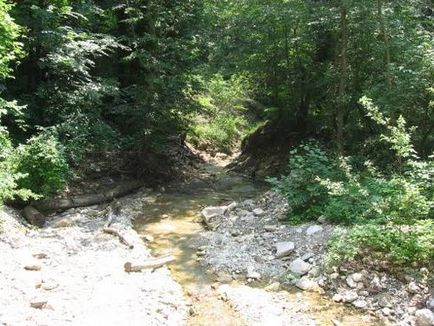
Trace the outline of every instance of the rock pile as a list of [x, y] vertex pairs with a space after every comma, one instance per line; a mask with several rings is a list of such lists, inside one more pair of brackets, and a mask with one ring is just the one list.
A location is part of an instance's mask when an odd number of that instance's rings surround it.
[[428, 270], [421, 269], [416, 277], [406, 275], [399, 278], [386, 271], [382, 272], [367, 270], [354, 266], [329, 269], [322, 266], [327, 244], [333, 233], [334, 226], [327, 224], [324, 218], [320, 217], [317, 222], [294, 226], [285, 223], [288, 207], [285, 199], [273, 192], [268, 192], [255, 200], [247, 200], [240, 203], [233, 203], [227, 206], [205, 208], [202, 212], [202, 217], [209, 230], [196, 240], [196, 245], [201, 248], [200, 261], [214, 272], [230, 274], [235, 279], [247, 280], [249, 282], [261, 279], [282, 284], [293, 285], [305, 291], [313, 291], [328, 294], [334, 301], [351, 305], [356, 308], [365, 310], [394, 324], [426, 326], [433, 325], [434, 296], [429, 285]]

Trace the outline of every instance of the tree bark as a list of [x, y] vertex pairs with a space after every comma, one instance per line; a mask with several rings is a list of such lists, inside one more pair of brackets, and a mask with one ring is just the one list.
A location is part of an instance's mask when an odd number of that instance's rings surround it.
[[42, 227], [44, 227], [43, 226], [45, 222], [45, 216], [35, 208], [31, 206], [26, 206], [23, 211], [23, 214], [26, 220], [31, 224], [35, 226]]
[[392, 86], [392, 78], [390, 70], [391, 60], [390, 45], [390, 41], [387, 29], [383, 11], [383, 0], [377, 0], [377, 7], [378, 17], [380, 25], [380, 29], [383, 39], [384, 45], [385, 67], [385, 76], [388, 87], [391, 88]]
[[348, 22], [347, 20], [348, 12], [347, 8], [343, 7], [341, 9], [341, 15], [340, 19], [341, 23], [341, 33], [340, 70], [340, 75], [338, 89], [338, 100], [336, 112], [336, 133], [337, 149], [339, 154], [343, 154], [344, 150], [344, 120], [345, 116], [346, 96], [348, 65], [347, 51], [348, 49]]
[[134, 272], [140, 272], [147, 269], [156, 269], [176, 260], [174, 256], [161, 256], [163, 257], [159, 257], [151, 259], [147, 261], [140, 265], [134, 265], [130, 262], [128, 262], [124, 264], [124, 268], [125, 272], [129, 273]]
[[121, 197], [130, 193], [142, 186], [141, 182], [132, 181], [116, 185], [112, 189], [105, 191], [100, 194], [89, 194], [73, 196], [67, 198], [55, 199], [48, 199], [40, 201], [34, 202], [32, 205], [42, 212], [58, 211], [65, 210], [72, 208], [82, 207], [105, 203], [109, 202], [118, 197]]

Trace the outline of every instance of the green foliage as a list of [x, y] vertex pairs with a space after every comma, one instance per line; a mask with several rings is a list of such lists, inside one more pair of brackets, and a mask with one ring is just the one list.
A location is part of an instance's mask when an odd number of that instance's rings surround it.
[[302, 219], [312, 220], [316, 218], [322, 211], [326, 202], [329, 197], [329, 188], [318, 179], [321, 178], [326, 178], [331, 181], [339, 181], [346, 180], [345, 175], [337, 158], [321, 147], [318, 143], [312, 141], [301, 145], [291, 150], [288, 168], [289, 176], [283, 176], [279, 179], [275, 178], [269, 178], [268, 181], [273, 185], [275, 189], [284, 194], [288, 199], [289, 206], [291, 210], [291, 219], [295, 221]]
[[188, 140], [196, 146], [204, 149], [231, 154], [238, 142], [256, 126], [255, 122], [246, 115], [247, 110], [243, 105], [243, 101], [247, 101], [252, 93], [252, 87], [247, 76], [241, 75], [234, 75], [229, 79], [225, 79], [220, 73], [212, 76], [207, 80], [200, 81], [204, 85], [202, 93], [196, 96], [197, 103], [202, 109], [202, 113], [198, 116], [194, 117], [192, 126], [188, 134]]
[[69, 171], [67, 163], [65, 159], [62, 147], [54, 137], [41, 134], [30, 139], [25, 145], [21, 145], [17, 148], [13, 158], [14, 162], [14, 170], [22, 176], [18, 181], [18, 187], [25, 189], [29, 189], [34, 193], [42, 196], [46, 196], [54, 194], [65, 186]]
[[21, 179], [25, 177], [25, 175], [17, 171], [14, 162], [14, 149], [7, 133], [0, 130], [0, 208], [6, 200], [10, 200], [19, 197], [22, 199], [26, 200], [32, 197], [35, 198], [35, 196], [30, 190], [23, 188], [19, 187], [19, 183]]
[[193, 126], [189, 136], [189, 141], [197, 147], [206, 147], [207, 150], [215, 150], [227, 154], [231, 154], [237, 140], [239, 140], [241, 136], [242, 130], [247, 124], [246, 120], [238, 116], [227, 114], [221, 114], [210, 122], [198, 123]]
[[301, 145], [292, 151], [289, 166], [290, 171], [289, 175], [280, 179], [270, 179], [276, 190], [286, 195], [291, 209], [290, 216], [291, 221], [298, 222], [315, 219], [321, 214], [331, 222], [339, 224], [356, 225], [337, 234], [330, 246], [329, 263], [338, 263], [355, 258], [361, 249], [381, 252], [386, 259], [398, 264], [405, 264], [422, 261], [433, 262], [434, 257], [433, 184], [433, 160], [418, 160], [403, 118], [398, 119], [396, 128], [371, 103], [364, 99], [370, 117], [389, 132], [385, 135], [381, 134], [379, 138], [386, 142], [399, 160], [399, 173], [390, 170], [388, 174], [380, 173], [368, 160], [363, 168], [357, 170], [352, 167], [352, 158], [338, 158], [313, 142]]
[[12, 7], [13, 6], [4, 1], [5, 0], [0, 0], [0, 80], [6, 77], [9, 77], [12, 71], [10, 65], [11, 61], [16, 60], [22, 56], [22, 50], [21, 43], [17, 42], [17, 40], [20, 35], [20, 29], [18, 25], [13, 20], [9, 13]]
[[396, 264], [408, 264], [416, 262], [422, 265], [431, 264], [434, 262], [434, 220], [423, 220], [416, 222], [412, 225], [401, 227], [390, 225], [383, 226], [374, 224], [359, 225], [351, 229], [340, 229], [331, 241], [326, 261], [327, 264], [334, 265], [362, 256], [364, 251], [370, 250], [369, 256], [374, 257], [372, 251], [382, 254], [383, 260], [388, 260]]

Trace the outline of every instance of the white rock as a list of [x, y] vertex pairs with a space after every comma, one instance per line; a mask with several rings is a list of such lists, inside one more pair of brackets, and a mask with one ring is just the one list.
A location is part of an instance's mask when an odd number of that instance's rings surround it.
[[33, 308], [38, 309], [42, 309], [46, 307], [48, 302], [48, 301], [43, 298], [35, 298], [30, 302], [30, 306]]
[[408, 285], [408, 292], [412, 294], [415, 294], [420, 292], [420, 287], [414, 282], [410, 282]]
[[211, 207], [207, 207], [202, 210], [201, 213], [204, 218], [208, 220], [214, 217], [224, 215], [228, 208], [227, 206], [219, 206], [213, 207], [209, 206]]
[[274, 232], [278, 230], [278, 226], [276, 225], [265, 225], [264, 228], [265, 231], [270, 232]]
[[261, 208], [257, 208], [253, 210], [253, 212], [256, 216], [260, 216], [264, 214], [265, 213], [263, 209]]
[[358, 299], [354, 301], [353, 300], [352, 304], [355, 308], [362, 309], [366, 308], [368, 304], [367, 301], [360, 299]]
[[338, 294], [335, 294], [332, 298], [333, 301], [337, 302], [341, 302], [343, 299], [342, 295], [337, 293]]
[[305, 291], [317, 291], [319, 290], [319, 286], [318, 283], [306, 277], [303, 277], [297, 281], [295, 285], [297, 287]]
[[307, 253], [302, 256], [301, 257], [302, 260], [307, 261], [308, 261], [315, 256], [315, 254], [310, 252], [308, 253]]
[[434, 314], [431, 310], [427, 309], [419, 309], [421, 310], [417, 310], [415, 314], [416, 318], [416, 325], [419, 326], [434, 326]]
[[351, 303], [358, 299], [358, 294], [354, 291], [347, 291], [342, 294], [342, 301], [346, 303]]
[[303, 261], [301, 258], [298, 258], [292, 262], [291, 263], [289, 268], [292, 273], [300, 275], [304, 275], [308, 273], [312, 267], [312, 265]]
[[432, 310], [434, 310], [434, 298], [430, 298], [426, 303], [427, 308], [428, 308]]
[[388, 316], [391, 314], [391, 309], [386, 307], [386, 308], [381, 309], [382, 314], [387, 317]]
[[269, 292], [273, 292], [278, 291], [280, 287], [280, 283], [279, 282], [275, 282], [269, 285], [264, 288], [265, 290], [265, 291]]
[[363, 274], [361, 273], [355, 273], [351, 275], [352, 280], [355, 282], [357, 282], [357, 283], [362, 281], [363, 279]]
[[227, 206], [227, 211], [231, 211], [237, 207], [238, 205], [238, 203], [237, 202], [233, 202]]
[[261, 274], [257, 272], [252, 268], [248, 268], [248, 271], [246, 277], [248, 279], [253, 279], [257, 280], [261, 278]]
[[309, 237], [310, 236], [317, 233], [322, 231], [323, 229], [323, 227], [319, 225], [314, 225], [307, 228], [306, 233]]
[[295, 244], [292, 242], [279, 242], [275, 244], [276, 252], [276, 258], [281, 258], [287, 256], [293, 252], [295, 248]]
[[357, 287], [357, 283], [355, 282], [354, 281], [351, 275], [350, 275], [346, 277], [346, 283], [349, 287], [353, 289]]

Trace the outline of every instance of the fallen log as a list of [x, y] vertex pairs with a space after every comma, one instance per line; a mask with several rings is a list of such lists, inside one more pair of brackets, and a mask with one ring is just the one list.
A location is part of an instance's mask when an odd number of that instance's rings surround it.
[[82, 207], [111, 202], [113, 199], [124, 196], [140, 188], [143, 184], [137, 181], [131, 181], [133, 182], [128, 182], [117, 185], [110, 189], [102, 192], [101, 194], [88, 194], [73, 196], [65, 198], [57, 199], [47, 199], [39, 201], [32, 203], [32, 205], [42, 212], [46, 212], [61, 211], [66, 210], [72, 208]]
[[147, 261], [140, 265], [134, 265], [130, 262], [128, 262], [124, 264], [124, 268], [125, 272], [129, 273], [134, 272], [140, 272], [144, 270], [150, 269], [154, 270], [176, 260], [175, 257], [170, 255], [171, 256], [164, 256], [151, 259]]
[[31, 206], [26, 206], [23, 211], [23, 214], [26, 220], [31, 224], [35, 226], [42, 227], [44, 226], [45, 220], [45, 216], [35, 208]]
[[103, 229], [104, 234], [105, 233], [110, 234], [118, 237], [121, 243], [122, 243], [128, 247], [129, 249], [133, 249], [134, 247], [134, 245], [129, 242], [119, 231], [113, 228], [105, 227]]

